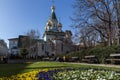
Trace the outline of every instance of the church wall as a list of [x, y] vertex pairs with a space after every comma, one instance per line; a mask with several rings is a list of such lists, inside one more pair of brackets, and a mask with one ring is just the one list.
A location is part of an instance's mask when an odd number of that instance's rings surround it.
[[46, 41], [52, 37], [49, 35], [45, 35], [44, 37], [44, 41]]
[[47, 39], [46, 40], [47, 36], [45, 35], [43, 39], [44, 39], [45, 42]]
[[42, 56], [45, 55], [45, 43], [39, 43], [38, 48], [38, 56]]

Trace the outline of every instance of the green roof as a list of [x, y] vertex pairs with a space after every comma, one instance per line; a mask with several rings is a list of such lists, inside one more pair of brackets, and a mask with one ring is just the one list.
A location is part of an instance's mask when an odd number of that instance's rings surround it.
[[57, 18], [55, 12], [52, 12], [51, 20], [57, 20]]

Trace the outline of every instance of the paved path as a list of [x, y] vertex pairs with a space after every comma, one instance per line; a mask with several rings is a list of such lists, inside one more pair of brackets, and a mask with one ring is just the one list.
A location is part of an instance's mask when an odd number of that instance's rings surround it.
[[72, 63], [70, 64], [75, 64], [88, 65], [98, 66], [111, 67], [120, 68], [120, 65], [116, 65], [108, 64], [94, 64], [82, 63]]

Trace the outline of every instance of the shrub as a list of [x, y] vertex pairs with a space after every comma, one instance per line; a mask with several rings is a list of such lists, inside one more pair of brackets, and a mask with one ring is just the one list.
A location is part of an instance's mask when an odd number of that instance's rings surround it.
[[116, 53], [120, 53], [120, 46], [108, 46], [104, 47], [99, 46], [89, 49], [81, 49], [81, 50], [77, 52], [72, 52], [65, 55], [68, 57], [73, 57], [78, 56], [80, 59], [80, 61], [83, 57], [84, 59], [84, 56], [91, 55], [96, 55], [98, 58], [100, 62], [100, 63], [104, 63], [105, 59], [109, 57], [110, 54]]

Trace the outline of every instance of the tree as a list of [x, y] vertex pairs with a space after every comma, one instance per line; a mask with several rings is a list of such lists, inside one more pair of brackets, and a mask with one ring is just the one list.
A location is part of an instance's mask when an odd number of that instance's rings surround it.
[[[118, 0], [113, 1], [115, 0], [76, 0], [74, 6], [73, 6], [75, 10], [75, 13], [72, 19], [74, 22], [73, 26], [78, 29], [85, 29], [85, 26], [88, 30], [84, 30], [82, 31], [86, 31], [90, 32], [89, 31], [88, 27], [89, 28], [94, 30], [91, 30], [97, 32], [98, 35], [99, 33], [99, 42], [103, 41], [108, 43], [106, 44], [110, 46], [114, 44], [117, 37], [117, 31], [116, 31], [118, 27], [116, 24], [119, 23], [117, 17], [118, 19], [119, 14], [120, 16], [119, 10], [119, 6], [115, 7], [116, 3], [118, 5], [120, 5], [120, 1]], [[93, 35], [94, 34], [92, 31], [91, 33], [89, 34]], [[117, 18], [117, 22], [116, 20]], [[94, 38], [93, 40], [95, 40]], [[93, 33], [93, 34], [91, 34], [92, 33]]]
[[24, 59], [25, 57], [28, 53], [27, 49], [24, 48], [20, 50], [20, 54], [21, 54]]
[[118, 45], [120, 45], [120, 0], [113, 0], [113, 2], [115, 13], [114, 18], [115, 16], [115, 25], [117, 26], [118, 30]]
[[31, 29], [33, 30], [28, 31], [26, 34], [29, 38], [28, 42], [29, 40], [29, 48], [27, 49], [30, 54], [36, 54], [36, 59], [38, 55], [37, 56], [38, 50], [38, 43], [40, 35], [39, 31], [37, 30]]
[[29, 37], [29, 40], [30, 44], [29, 42], [30, 46], [34, 45], [36, 42], [36, 40], [38, 40], [40, 36], [40, 32], [39, 34], [38, 30], [33, 30], [33, 29], [29, 31], [25, 34]]
[[37, 30], [32, 29], [25, 34], [28, 36], [32, 39], [39, 39], [40, 35], [39, 31]]

